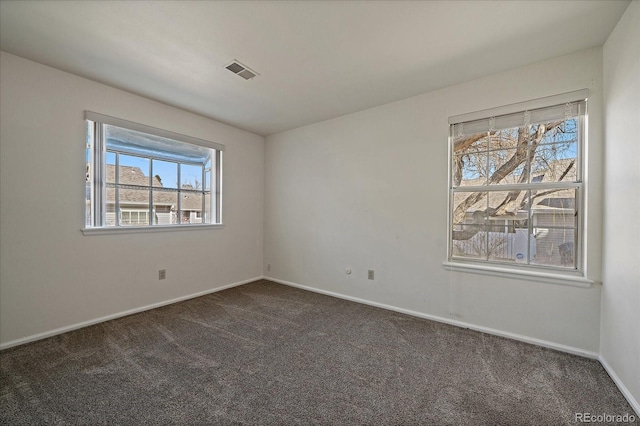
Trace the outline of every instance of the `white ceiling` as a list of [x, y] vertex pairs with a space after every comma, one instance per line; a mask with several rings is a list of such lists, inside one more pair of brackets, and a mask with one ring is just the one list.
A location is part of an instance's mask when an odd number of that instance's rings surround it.
[[[0, 48], [7, 52], [191, 111], [263, 135], [267, 135], [350, 113], [519, 66], [603, 44], [630, 2], [626, 1], [346, 1], [36, 1], [0, 1]], [[223, 68], [235, 58], [261, 74], [248, 82]]]

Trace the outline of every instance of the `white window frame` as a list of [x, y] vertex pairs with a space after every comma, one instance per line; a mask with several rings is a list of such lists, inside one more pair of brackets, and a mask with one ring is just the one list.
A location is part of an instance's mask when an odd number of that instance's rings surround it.
[[[585, 183], [586, 171], [584, 160], [587, 143], [588, 114], [586, 110], [579, 119], [583, 122], [579, 125], [584, 132], [578, 140], [577, 167], [577, 178], [575, 182], [566, 182], [549, 185], [567, 188], [575, 188], [577, 192], [575, 203], [578, 214], [578, 218], [575, 230], [577, 234], [575, 254], [575, 269], [541, 265], [494, 262], [490, 260], [479, 260], [454, 256], [452, 248], [453, 244], [453, 219], [454, 203], [453, 196], [455, 192], [473, 192], [487, 190], [490, 186], [472, 187], [454, 187], [453, 171], [453, 145], [456, 125], [472, 122], [476, 126], [484, 121], [491, 127], [497, 117], [561, 105], [573, 102], [586, 101], [588, 97], [588, 89], [573, 92], [461, 115], [449, 118], [450, 130], [448, 156], [448, 198], [447, 259], [443, 264], [447, 270], [510, 277], [517, 277], [568, 285], [589, 286], [595, 283], [586, 277], [586, 247], [584, 243], [586, 239], [585, 206], [584, 200], [586, 191]], [[523, 187], [517, 185], [500, 185], [499, 190], [509, 190]], [[530, 221], [529, 228], [535, 225]]]
[[[90, 235], [117, 233], [146, 232], [185, 230], [216, 228], [222, 227], [222, 158], [225, 147], [221, 144], [125, 120], [85, 110], [85, 119], [87, 123], [87, 155], [91, 165], [87, 170], [87, 185], [85, 201], [85, 225], [82, 229], [83, 234]], [[106, 162], [107, 144], [105, 138], [105, 125], [113, 126], [132, 131], [168, 139], [176, 143], [175, 153], [180, 153], [182, 147], [186, 148], [187, 144], [205, 148], [211, 150], [212, 154], [211, 159], [213, 170], [205, 169], [204, 173], [210, 173], [210, 188], [205, 190], [203, 181], [203, 208], [205, 208], [205, 198], [204, 193], [209, 193], [212, 204], [209, 208], [211, 217], [209, 223], [190, 223], [162, 224], [154, 224], [154, 217], [155, 209], [152, 203], [151, 198], [154, 186], [149, 183], [150, 193], [149, 209], [145, 209], [149, 219], [149, 225], [121, 225], [118, 219], [115, 226], [107, 225], [106, 182]], [[176, 192], [179, 207], [182, 192], [193, 191], [177, 187]], [[152, 160], [155, 156], [137, 155], [142, 158]], [[120, 214], [116, 201], [116, 216], [119, 220]], [[178, 160], [177, 164], [189, 164], [189, 161], [182, 162]]]
[[[137, 209], [124, 209], [120, 208], [120, 223], [124, 223], [125, 219], [124, 218], [125, 214], [129, 216], [129, 220], [127, 226], [136, 226], [131, 224], [133, 223], [140, 224], [140, 215], [143, 214], [148, 224], [150, 219], [149, 215], [149, 210]], [[134, 223], [131, 219], [135, 213], [137, 219]]]

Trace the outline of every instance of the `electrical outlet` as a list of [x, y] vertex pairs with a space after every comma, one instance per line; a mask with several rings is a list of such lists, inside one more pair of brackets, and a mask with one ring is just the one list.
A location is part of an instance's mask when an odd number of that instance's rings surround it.
[[164, 269], [160, 269], [158, 273], [158, 278], [159, 280], [163, 280], [166, 279], [166, 270]]
[[370, 280], [374, 280], [374, 270], [368, 270], [368, 279]]

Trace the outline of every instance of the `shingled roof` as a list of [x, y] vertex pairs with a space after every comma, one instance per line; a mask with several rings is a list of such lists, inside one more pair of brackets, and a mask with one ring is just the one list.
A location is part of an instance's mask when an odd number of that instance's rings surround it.
[[[154, 204], [160, 206], [172, 206], [177, 210], [177, 191], [174, 189], [166, 189], [158, 176], [154, 176], [152, 180]], [[149, 177], [139, 167], [125, 166], [120, 166], [119, 185], [126, 185], [149, 186]], [[149, 201], [149, 193], [148, 189], [140, 189], [120, 187], [119, 191], [121, 204], [127, 204], [148, 205]], [[181, 192], [181, 210], [202, 211], [202, 196], [196, 193], [190, 192]], [[115, 202], [115, 185], [116, 167], [113, 165], [106, 165], [107, 197], [107, 202]], [[182, 189], [187, 190], [194, 189], [189, 185], [184, 185]]]

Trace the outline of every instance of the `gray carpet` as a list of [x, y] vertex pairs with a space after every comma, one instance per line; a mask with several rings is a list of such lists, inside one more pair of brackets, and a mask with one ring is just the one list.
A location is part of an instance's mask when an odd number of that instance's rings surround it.
[[13, 425], [32, 424], [255, 424], [496, 425], [549, 425], [574, 424], [574, 412], [598, 414], [632, 414], [633, 410], [597, 361], [325, 296], [265, 281], [261, 281], [115, 320], [0, 352], [1, 377], [0, 423]]

